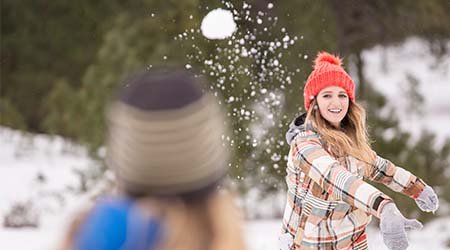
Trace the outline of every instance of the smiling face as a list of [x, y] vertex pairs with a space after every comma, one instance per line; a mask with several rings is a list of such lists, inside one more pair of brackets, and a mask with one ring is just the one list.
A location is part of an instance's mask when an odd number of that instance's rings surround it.
[[343, 88], [335, 86], [331, 86], [323, 89], [317, 96], [317, 102], [321, 116], [335, 127], [339, 128], [341, 122], [347, 113], [349, 105], [349, 98], [347, 92]]

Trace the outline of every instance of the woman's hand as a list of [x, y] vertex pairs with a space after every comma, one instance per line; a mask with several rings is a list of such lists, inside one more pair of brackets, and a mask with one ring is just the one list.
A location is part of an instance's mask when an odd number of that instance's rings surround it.
[[389, 250], [403, 250], [407, 249], [408, 245], [408, 240], [406, 236], [406, 229], [420, 229], [423, 227], [421, 223], [414, 219], [407, 219], [402, 215], [393, 202], [390, 202], [384, 206], [381, 214], [380, 221], [380, 230], [382, 234], [385, 245], [387, 246]]
[[414, 199], [417, 205], [422, 211], [427, 212], [434, 212], [438, 209], [439, 205], [439, 201], [437, 196], [433, 189], [429, 186], [426, 186], [418, 198]]

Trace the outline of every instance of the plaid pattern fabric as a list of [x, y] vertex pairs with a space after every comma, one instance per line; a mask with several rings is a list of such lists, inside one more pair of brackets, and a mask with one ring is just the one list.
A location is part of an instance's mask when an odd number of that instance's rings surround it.
[[392, 199], [377, 189], [363, 181], [364, 177], [370, 180], [383, 183], [395, 191], [403, 193], [413, 198], [423, 190], [424, 182], [407, 171], [378, 156], [373, 164], [368, 164], [350, 156], [342, 159], [336, 159], [324, 148], [320, 138], [313, 130], [301, 130], [291, 145], [288, 159], [286, 180], [288, 188], [286, 205], [283, 220], [283, 233], [289, 232], [294, 238], [292, 249], [313, 250], [324, 250], [347, 249], [358, 250], [367, 249], [365, 228], [373, 215], [379, 218], [383, 206]]

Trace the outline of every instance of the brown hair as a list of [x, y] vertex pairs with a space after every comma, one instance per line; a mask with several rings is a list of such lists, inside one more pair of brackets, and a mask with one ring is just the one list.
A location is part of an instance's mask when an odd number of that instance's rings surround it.
[[348, 111], [346, 115], [342, 121], [339, 129], [336, 128], [323, 118], [318, 108], [316, 98], [311, 102], [311, 107], [308, 111], [306, 120], [313, 122], [318, 132], [327, 143], [331, 152], [337, 157], [342, 157], [350, 155], [358, 159], [369, 163], [373, 161], [373, 152], [371, 148], [366, 126], [366, 114], [364, 108], [356, 102], [350, 101]]

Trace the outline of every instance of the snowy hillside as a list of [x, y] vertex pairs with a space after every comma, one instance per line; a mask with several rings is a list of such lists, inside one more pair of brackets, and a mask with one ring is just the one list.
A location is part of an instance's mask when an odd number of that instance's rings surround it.
[[11, 204], [18, 203], [25, 203], [29, 202], [33, 204], [33, 210], [37, 213], [58, 213], [65, 207], [65, 203], [72, 197], [76, 196], [81, 184], [79, 174], [87, 172], [88, 168], [96, 165], [96, 163], [90, 159], [82, 147], [72, 144], [60, 137], [52, 137], [45, 135], [38, 135], [24, 134], [4, 127], [0, 127], [0, 173], [1, 177], [0, 200], [0, 214], [4, 215], [9, 209]]

